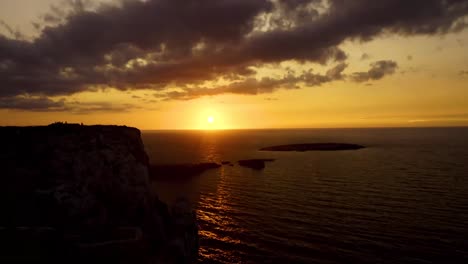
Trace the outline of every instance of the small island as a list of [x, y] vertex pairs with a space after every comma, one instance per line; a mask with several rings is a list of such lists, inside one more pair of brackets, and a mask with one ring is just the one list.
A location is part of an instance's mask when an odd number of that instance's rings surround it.
[[353, 150], [357, 150], [365, 148], [365, 146], [355, 144], [341, 143], [307, 143], [305, 144], [299, 144], [283, 145], [261, 148], [260, 151], [295, 151], [299, 152], [312, 151], [332, 151]]

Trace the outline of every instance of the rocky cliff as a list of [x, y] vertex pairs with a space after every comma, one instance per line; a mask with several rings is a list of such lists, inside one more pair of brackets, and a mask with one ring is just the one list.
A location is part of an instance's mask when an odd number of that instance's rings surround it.
[[120, 263], [189, 263], [196, 260], [198, 237], [195, 216], [186, 202], [182, 200], [177, 203], [171, 213], [166, 205], [160, 201], [150, 188], [148, 170], [148, 160], [138, 129], [126, 127], [108, 126], [90, 126], [59, 124], [55, 124], [45, 127], [0, 127], [0, 164], [1, 168], [0, 203], [2, 214], [0, 218], [0, 262], [33, 262], [46, 260], [50, 262], [72, 262], [79, 263], [102, 260]]

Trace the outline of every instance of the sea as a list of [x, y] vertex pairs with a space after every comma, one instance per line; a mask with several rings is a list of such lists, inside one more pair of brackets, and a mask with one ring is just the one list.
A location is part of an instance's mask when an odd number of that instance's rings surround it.
[[[143, 131], [142, 137], [152, 164], [169, 164], [232, 161], [234, 166], [227, 165], [183, 181], [156, 181], [151, 184], [162, 200], [172, 204], [179, 196], [187, 197], [196, 211], [200, 228], [200, 263], [468, 263], [468, 128], [374, 128], [368, 129], [225, 130], [221, 131]], [[331, 142], [361, 144], [367, 148], [353, 151], [270, 152], [258, 151], [263, 147], [285, 144]], [[276, 160], [267, 164], [264, 170], [257, 171], [237, 165], [238, 159], [271, 158]]]

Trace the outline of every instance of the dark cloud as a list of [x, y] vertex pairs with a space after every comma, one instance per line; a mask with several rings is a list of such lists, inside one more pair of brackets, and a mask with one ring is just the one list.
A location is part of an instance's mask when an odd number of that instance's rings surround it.
[[459, 75], [464, 76], [468, 76], [468, 70], [463, 70], [459, 72]]
[[96, 12], [82, 11], [73, 13], [67, 17], [65, 23], [44, 28], [41, 35], [32, 42], [16, 40], [0, 36], [0, 62], [9, 62], [8, 67], [3, 67], [0, 73], [0, 80], [5, 88], [0, 91], [0, 96], [8, 96], [27, 93], [52, 95], [71, 94], [99, 86], [114, 86], [118, 88], [155, 88], [162, 87], [170, 82], [189, 82], [213, 78], [220, 74], [227, 73], [240, 74], [247, 71], [245, 65], [233, 65], [221, 58], [224, 50], [232, 48], [238, 44], [246, 34], [252, 31], [254, 19], [258, 14], [269, 9], [272, 4], [267, 1], [232, 0], [222, 1], [149, 0], [151, 1], [124, 1], [120, 7], [112, 6], [102, 6]]
[[[340, 67], [325, 75], [303, 74], [299, 77], [286, 76], [282, 79], [254, 79], [255, 72], [251, 66], [260, 67], [265, 63], [274, 64], [288, 60], [325, 64], [338, 63], [342, 68], [347, 56], [339, 47], [345, 40], [367, 41], [383, 34], [415, 35], [420, 34], [432, 35], [459, 31], [466, 26], [461, 20], [468, 14], [468, 0], [330, 0], [325, 5], [320, 0], [222, 0], [145, 0], [125, 0], [116, 5], [102, 5], [87, 9], [83, 1], [75, 0], [67, 12], [55, 6], [36, 27], [41, 30], [38, 37], [30, 41], [17, 37], [0, 36], [0, 98], [30, 95], [37, 96], [65, 95], [107, 87], [114, 87], [121, 90], [143, 88], [163, 91], [169, 84], [182, 88], [195, 87], [191, 94], [209, 94], [214, 92], [200, 86], [206, 81], [212, 81], [220, 78], [233, 81], [231, 85], [218, 88], [220, 92], [243, 94], [255, 94], [269, 92], [279, 89], [296, 89], [299, 84], [316, 85], [340, 78]], [[393, 72], [397, 64], [376, 64], [368, 73], [356, 73], [353, 78], [358, 81], [375, 80]]]
[[371, 58], [371, 56], [369, 54], [365, 53], [364, 52], [361, 56], [361, 60], [367, 60]]
[[0, 109], [22, 110], [25, 111], [61, 111], [65, 110], [65, 101], [63, 100], [55, 101], [45, 97], [35, 97], [19, 96], [14, 97], [6, 97], [0, 98]]
[[0, 109], [37, 112], [66, 111], [76, 114], [86, 114], [98, 112], [129, 112], [127, 111], [142, 108], [138, 106], [129, 104], [114, 104], [107, 102], [89, 102], [67, 101], [64, 99], [55, 100], [42, 96], [38, 97], [30, 96], [15, 96], [13, 97], [6, 97], [0, 98]]
[[360, 82], [365, 82], [375, 80], [379, 80], [386, 76], [386, 75], [390, 75], [394, 73], [398, 67], [397, 63], [393, 61], [378, 61], [376, 62], [371, 64], [371, 68], [369, 71], [365, 72], [359, 72], [353, 73], [351, 77], [353, 81]]

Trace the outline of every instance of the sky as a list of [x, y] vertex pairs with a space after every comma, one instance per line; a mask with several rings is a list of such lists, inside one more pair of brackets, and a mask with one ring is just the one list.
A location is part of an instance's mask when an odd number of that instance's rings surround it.
[[55, 122], [128, 125], [144, 129], [227, 129], [294, 128], [468, 126], [468, 0], [167, 0], [0, 0], [0, 126], [46, 125]]

